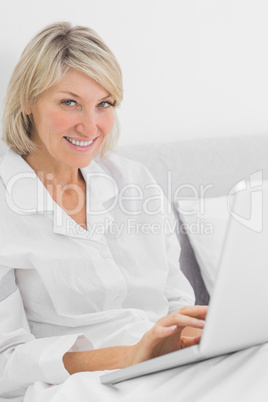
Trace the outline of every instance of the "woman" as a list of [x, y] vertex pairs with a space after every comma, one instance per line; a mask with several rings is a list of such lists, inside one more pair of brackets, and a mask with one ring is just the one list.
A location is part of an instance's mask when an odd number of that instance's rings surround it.
[[125, 367], [199, 342], [207, 309], [201, 306], [192, 306], [194, 299], [192, 288], [178, 268], [179, 248], [175, 236], [162, 230], [157, 233], [143, 231], [144, 224], [162, 229], [169, 216], [162, 193], [156, 197], [157, 187], [148, 171], [137, 163], [109, 154], [116, 142], [118, 130], [115, 110], [122, 102], [122, 80], [120, 68], [113, 54], [94, 31], [84, 27], [71, 27], [69, 23], [57, 23], [45, 28], [27, 45], [12, 75], [7, 94], [4, 116], [3, 139], [10, 149], [2, 159], [0, 167], [1, 239], [0, 263], [1, 339], [0, 369], [1, 373], [1, 397], [19, 397], [34, 383], [60, 384], [71, 374], [83, 371], [99, 371]]

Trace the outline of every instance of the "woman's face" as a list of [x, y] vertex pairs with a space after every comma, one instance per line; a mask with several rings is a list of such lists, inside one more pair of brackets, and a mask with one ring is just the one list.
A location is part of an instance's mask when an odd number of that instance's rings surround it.
[[65, 165], [74, 168], [81, 168], [87, 166], [98, 152], [105, 139], [113, 127], [114, 121], [114, 99], [104, 88], [86, 75], [75, 70], [71, 70], [65, 73], [58, 84], [51, 87], [43, 93], [37, 101], [29, 108], [28, 113], [32, 113], [34, 124], [32, 135], [33, 142], [38, 145], [38, 158], [44, 158], [54, 166]]

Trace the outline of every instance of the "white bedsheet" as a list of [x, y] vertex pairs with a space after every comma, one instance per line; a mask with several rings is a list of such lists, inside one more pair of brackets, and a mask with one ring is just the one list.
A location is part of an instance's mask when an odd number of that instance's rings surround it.
[[38, 382], [29, 388], [23, 402], [108, 402], [112, 401], [137, 402], [174, 402], [219, 402], [223, 401], [227, 402], [257, 402], [268, 401], [268, 344], [265, 344], [227, 355], [205, 361], [130, 380], [113, 385], [101, 385], [99, 378], [103, 372], [81, 373], [70, 376], [63, 385], [53, 386]]

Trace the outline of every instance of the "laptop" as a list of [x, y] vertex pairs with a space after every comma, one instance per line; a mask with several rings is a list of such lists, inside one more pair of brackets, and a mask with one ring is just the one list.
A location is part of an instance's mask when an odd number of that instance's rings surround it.
[[121, 369], [112, 370], [100, 377], [102, 384], [113, 384], [130, 379], [204, 360], [214, 357], [238, 351], [252, 346], [268, 342], [268, 323], [267, 317], [268, 295], [267, 287], [268, 281], [268, 181], [255, 182], [251, 180], [241, 186], [241, 182], [232, 191], [232, 196], [228, 197], [230, 201], [229, 217], [214, 289], [210, 299], [209, 307], [200, 343], [195, 345]]

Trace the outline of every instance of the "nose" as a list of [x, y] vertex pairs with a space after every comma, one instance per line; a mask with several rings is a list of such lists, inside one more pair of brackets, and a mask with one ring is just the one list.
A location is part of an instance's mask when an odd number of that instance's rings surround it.
[[97, 134], [98, 130], [97, 123], [97, 118], [94, 112], [92, 111], [83, 111], [79, 120], [79, 122], [76, 126], [76, 130], [81, 134], [90, 138], [94, 138]]

